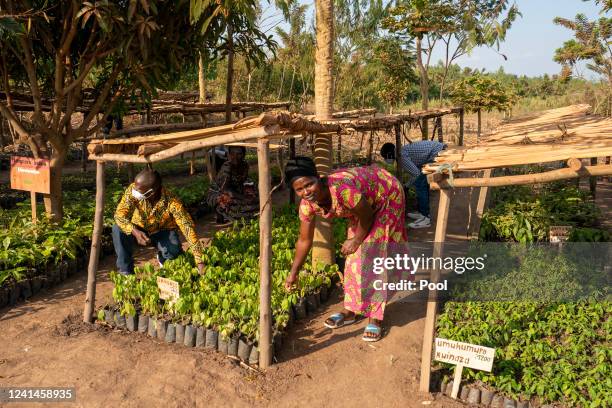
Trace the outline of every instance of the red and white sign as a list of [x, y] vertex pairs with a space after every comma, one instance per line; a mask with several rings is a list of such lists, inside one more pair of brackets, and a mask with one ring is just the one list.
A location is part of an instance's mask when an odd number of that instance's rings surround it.
[[50, 159], [36, 159], [28, 157], [12, 156], [11, 161], [10, 180], [12, 189], [29, 191], [39, 193], [50, 194]]

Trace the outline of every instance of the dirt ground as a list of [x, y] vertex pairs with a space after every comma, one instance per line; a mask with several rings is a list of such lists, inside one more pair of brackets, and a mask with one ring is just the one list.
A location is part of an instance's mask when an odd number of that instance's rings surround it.
[[[297, 324], [286, 338], [276, 364], [264, 373], [246, 369], [216, 352], [167, 344], [143, 335], [114, 330], [97, 325], [92, 327], [80, 323], [86, 283], [85, 274], [72, 277], [59, 286], [11, 309], [0, 309], [0, 385], [5, 386], [64, 386], [76, 388], [76, 403], [18, 404], [14, 406], [131, 407], [278, 406], [282, 407], [323, 406], [346, 407], [364, 406], [383, 407], [458, 407], [463, 405], [438, 394], [419, 394], [418, 386], [425, 304], [402, 301], [392, 302], [387, 309], [385, 323], [388, 333], [381, 342], [369, 344], [360, 340], [365, 321], [334, 331], [322, 327], [326, 316], [341, 309], [341, 301], [337, 293], [315, 316]], [[466, 226], [479, 194], [464, 189], [453, 193], [449, 223], [448, 240], [466, 239]], [[111, 300], [112, 287], [107, 274], [114, 266], [114, 255], [101, 260], [97, 288], [97, 307]], [[199, 236], [210, 237], [216, 227], [210, 216], [199, 220]], [[433, 241], [433, 228], [408, 232], [410, 241]], [[600, 190], [600, 203], [609, 208], [611, 192], [608, 184]], [[152, 249], [140, 249], [136, 256], [138, 263], [153, 259]], [[439, 193], [432, 192], [433, 225]], [[275, 202], [287, 201], [287, 190], [278, 193]]]

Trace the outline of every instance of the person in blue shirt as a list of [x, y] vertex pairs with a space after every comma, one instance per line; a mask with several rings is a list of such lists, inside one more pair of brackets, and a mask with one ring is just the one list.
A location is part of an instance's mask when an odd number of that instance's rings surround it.
[[[414, 185], [417, 197], [417, 213], [407, 213], [407, 216], [415, 221], [407, 225], [411, 228], [426, 228], [431, 226], [429, 195], [429, 186], [426, 175], [421, 172], [423, 165], [433, 162], [438, 154], [447, 147], [445, 144], [435, 141], [417, 141], [404, 146], [400, 149], [399, 163], [407, 174], [408, 178], [407, 185]], [[395, 149], [395, 145], [391, 143], [385, 143], [382, 147], [380, 153], [384, 160], [388, 163], [392, 163], [396, 161]]]

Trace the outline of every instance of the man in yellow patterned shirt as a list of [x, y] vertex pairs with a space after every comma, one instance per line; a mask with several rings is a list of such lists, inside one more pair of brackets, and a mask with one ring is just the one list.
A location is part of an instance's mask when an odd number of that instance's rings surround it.
[[180, 200], [162, 186], [160, 174], [155, 170], [145, 169], [137, 175], [134, 183], [127, 188], [116, 210], [114, 218], [116, 223], [112, 229], [113, 244], [117, 255], [117, 268], [121, 274], [132, 274], [134, 269], [133, 252], [134, 241], [143, 246], [153, 245], [158, 249], [157, 259], [161, 265], [167, 260], [175, 258], [183, 252], [177, 231], [178, 227], [187, 240], [196, 260], [199, 273], [203, 274], [203, 265], [201, 261], [202, 245], [196, 234], [193, 220]]

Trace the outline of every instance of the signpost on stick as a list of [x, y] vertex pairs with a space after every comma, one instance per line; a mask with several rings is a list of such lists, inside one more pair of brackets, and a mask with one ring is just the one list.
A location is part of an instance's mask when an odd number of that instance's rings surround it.
[[435, 338], [435, 343], [434, 360], [456, 365], [451, 395], [452, 398], [457, 398], [461, 380], [463, 368], [465, 367], [490, 372], [492, 368], [496, 349], [488, 347], [439, 338]]
[[50, 159], [36, 159], [28, 157], [15, 156], [11, 156], [11, 168], [10, 173], [11, 189], [30, 191], [31, 195], [32, 221], [36, 222], [37, 218], [36, 209], [36, 193], [50, 194]]

